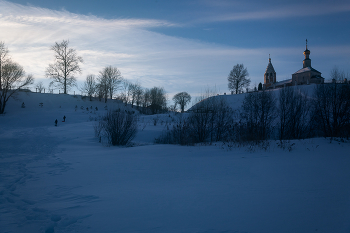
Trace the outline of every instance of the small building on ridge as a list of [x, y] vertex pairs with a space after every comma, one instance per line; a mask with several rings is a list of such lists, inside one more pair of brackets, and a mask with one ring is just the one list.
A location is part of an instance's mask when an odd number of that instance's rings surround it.
[[276, 82], [276, 73], [273, 66], [271, 62], [271, 58], [269, 56], [269, 63], [265, 72], [264, 77], [264, 88], [266, 89], [271, 88], [275, 88], [288, 86], [299, 85], [307, 85], [312, 83], [317, 84], [319, 84], [324, 83], [324, 79], [321, 75], [321, 72], [320, 72], [315, 69], [311, 67], [311, 59], [309, 58], [310, 52], [307, 47], [307, 39], [306, 41], [306, 49], [303, 53], [305, 57], [303, 61], [303, 68], [297, 71], [293, 74], [291, 79], [285, 80], [278, 82]]

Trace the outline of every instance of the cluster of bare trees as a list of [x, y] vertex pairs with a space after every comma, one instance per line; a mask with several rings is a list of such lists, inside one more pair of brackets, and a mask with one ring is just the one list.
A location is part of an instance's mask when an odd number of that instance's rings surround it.
[[[296, 87], [289, 87], [281, 89], [277, 97], [274, 96], [273, 92], [264, 91], [250, 94], [244, 100], [241, 111], [241, 119], [244, 134], [239, 134], [244, 136], [243, 140], [257, 140], [278, 139], [282, 140], [299, 139], [310, 137], [350, 137], [350, 85], [345, 83], [335, 83], [315, 85], [312, 96]], [[253, 96], [259, 97], [252, 102]], [[252, 121], [247, 120], [249, 117]]]
[[272, 126], [274, 122], [275, 117], [276, 101], [274, 96], [272, 92], [263, 91], [261, 92], [254, 92], [249, 94], [245, 97], [241, 108], [239, 130], [239, 134], [237, 135], [240, 141], [244, 141], [263, 140], [268, 139], [272, 132]]
[[[277, 93], [273, 91], [264, 91], [249, 93], [244, 98], [242, 105], [238, 111], [234, 111], [219, 97], [211, 97], [197, 104], [192, 112], [180, 116], [178, 120], [174, 125], [172, 129], [166, 132], [160, 137], [156, 141], [160, 143], [170, 143], [186, 145], [202, 142], [231, 141], [240, 143], [249, 142], [259, 142], [271, 139], [282, 140], [301, 139], [311, 137], [350, 137], [350, 84], [337, 82], [332, 83], [316, 85], [311, 95], [297, 87], [287, 87], [282, 89]], [[333, 77], [333, 79], [339, 79], [338, 75]]]
[[116, 96], [117, 92], [121, 85], [123, 81], [121, 74], [117, 67], [107, 66], [100, 71], [97, 77], [91, 74], [87, 76], [85, 81], [80, 89], [85, 94], [87, 94], [92, 101], [92, 97], [98, 97], [101, 102], [102, 98], [106, 103], [108, 99], [112, 99]]
[[167, 102], [165, 90], [162, 88], [156, 87], [154, 87], [150, 89], [146, 89], [144, 95], [143, 107], [146, 108], [148, 108], [151, 112], [151, 114], [161, 113], [164, 110], [166, 110], [166, 102]]
[[22, 66], [12, 60], [9, 55], [9, 49], [5, 46], [4, 42], [0, 42], [0, 114], [4, 114], [6, 105], [10, 97], [14, 96], [21, 88], [24, 88], [32, 84], [34, 79], [33, 79], [32, 75], [25, 75], [25, 72]]
[[[165, 111], [167, 106], [167, 98], [164, 88], [160, 87], [155, 87], [148, 89], [142, 88], [138, 82], [132, 83], [123, 78], [117, 67], [107, 66], [100, 71], [97, 76], [91, 74], [87, 76], [85, 81], [80, 89], [85, 94], [92, 100], [92, 97], [96, 97], [101, 101], [107, 102], [108, 99], [117, 99], [126, 104], [131, 104], [132, 107], [137, 106], [143, 112], [153, 114]], [[64, 40], [61, 42], [57, 42], [50, 48], [54, 53], [54, 62], [48, 66], [45, 73], [46, 77], [52, 79], [50, 85], [62, 89], [64, 94], [67, 94], [68, 90], [77, 85], [75, 75], [81, 72], [81, 63], [83, 63], [82, 57], [80, 57], [75, 49], [69, 47], [69, 40]], [[25, 73], [22, 67], [10, 59], [8, 50], [3, 42], [0, 42], [0, 105], [0, 115], [4, 112], [7, 101], [12, 96], [20, 89], [33, 84], [34, 78], [30, 75], [25, 78]], [[45, 88], [42, 82], [38, 82], [35, 86], [38, 92], [42, 92]], [[184, 102], [179, 105], [183, 106]]]
[[314, 127], [318, 129], [321, 132], [322, 136], [331, 137], [350, 137], [350, 84], [332, 83], [328, 84], [318, 85], [315, 90], [314, 98], [311, 103], [312, 103], [312, 112]]
[[126, 104], [130, 104], [132, 108], [136, 106], [141, 112], [151, 114], [160, 113], [166, 110], [167, 106], [167, 99], [165, 90], [161, 87], [155, 87], [148, 89], [141, 86], [138, 82], [132, 83], [122, 77], [119, 70], [115, 67], [109, 66], [103, 69], [96, 78], [94, 75], [88, 75], [81, 89], [81, 91], [87, 95], [92, 101], [92, 97], [97, 97], [101, 102], [102, 98], [106, 103], [108, 99], [115, 99], [120, 101]]
[[279, 102], [277, 110], [278, 122], [277, 127], [279, 139], [283, 140], [292, 139], [298, 139], [307, 137], [310, 133], [310, 113], [311, 103], [307, 93], [299, 89], [288, 87], [280, 90], [279, 98], [278, 100]]

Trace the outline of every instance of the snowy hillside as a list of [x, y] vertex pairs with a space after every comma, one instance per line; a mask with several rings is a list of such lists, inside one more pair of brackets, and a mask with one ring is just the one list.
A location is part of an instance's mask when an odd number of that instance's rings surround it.
[[[350, 232], [350, 143], [320, 138], [289, 142], [290, 150], [281, 148], [273, 140], [267, 151], [256, 148], [237, 148], [220, 143], [210, 146], [195, 146], [153, 145], [154, 138], [173, 123], [174, 115], [140, 116], [138, 123], [139, 131], [134, 141], [134, 147], [108, 147], [101, 144], [94, 136], [95, 119], [105, 112], [106, 104], [96, 101], [92, 102], [71, 96], [20, 92], [18, 99], [9, 101], [5, 115], [0, 115], [0, 232], [46, 232], [143, 232], [227, 233], [316, 232], [332, 232], [343, 233]], [[233, 107], [239, 106], [245, 95], [224, 96]], [[112, 102], [107, 104], [108, 109], [124, 107]], [[58, 127], [54, 126], [54, 119], [59, 120]], [[20, 108], [24, 101], [26, 108]], [[62, 122], [64, 115], [67, 122]]]
[[[233, 109], [239, 109], [241, 106], [245, 96], [248, 94], [246, 93], [242, 93], [244, 94], [237, 94], [239, 95], [233, 94], [235, 95], [220, 95], [209, 97], [211, 98], [218, 99], [222, 99]], [[314, 91], [315, 85], [313, 84], [309, 85], [297, 86], [291, 87], [297, 89], [298, 89], [305, 93], [311, 98]], [[277, 88], [279, 89], [274, 89], [268, 90], [266, 91], [273, 92], [275, 95], [275, 97], [278, 97], [279, 91], [280, 93], [281, 88]], [[197, 105], [193, 105], [189, 110], [193, 109]]]

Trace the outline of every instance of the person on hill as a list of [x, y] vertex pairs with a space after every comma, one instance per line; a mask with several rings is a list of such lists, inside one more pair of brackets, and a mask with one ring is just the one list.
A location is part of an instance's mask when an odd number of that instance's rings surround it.
[[55, 126], [57, 126], [58, 120], [56, 118], [55, 122]]
[[63, 122], [65, 122], [66, 116], [63, 117]]

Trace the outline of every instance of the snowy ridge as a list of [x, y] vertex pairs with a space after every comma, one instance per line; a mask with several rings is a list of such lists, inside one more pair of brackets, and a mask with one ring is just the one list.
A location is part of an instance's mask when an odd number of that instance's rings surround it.
[[[210, 97], [209, 96], [210, 100], [212, 98], [220, 100], [223, 99], [232, 109], [236, 110], [240, 108], [246, 95], [250, 93], [241, 93], [243, 94], [223, 95], [218, 95]], [[301, 91], [306, 93], [310, 99], [312, 96], [316, 84], [311, 84], [309, 85], [304, 85], [294, 86], [290, 87]], [[272, 92], [273, 92], [276, 98], [278, 98], [279, 93], [282, 88], [278, 88], [274, 89], [269, 89], [265, 91]], [[189, 109], [190, 111], [194, 109], [195, 109], [196, 105], [194, 105]], [[205, 101], [207, 99], [205, 99], [201, 101]]]

